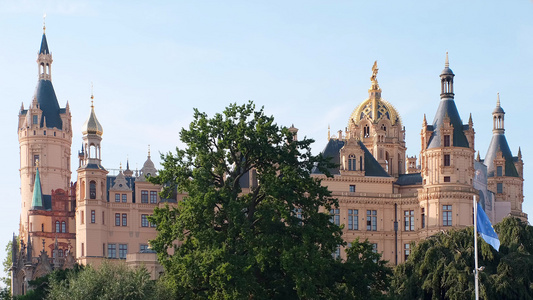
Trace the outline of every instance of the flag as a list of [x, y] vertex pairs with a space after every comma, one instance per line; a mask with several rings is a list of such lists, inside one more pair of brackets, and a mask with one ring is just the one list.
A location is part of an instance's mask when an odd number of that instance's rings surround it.
[[484, 241], [494, 247], [499, 252], [500, 242], [497, 234], [492, 226], [488, 217], [479, 203], [477, 203], [477, 230], [480, 234]]

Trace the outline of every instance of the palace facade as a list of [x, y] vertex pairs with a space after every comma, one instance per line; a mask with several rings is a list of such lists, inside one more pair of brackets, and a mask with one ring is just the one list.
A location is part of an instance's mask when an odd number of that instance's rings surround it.
[[[462, 228], [473, 225], [473, 198], [476, 194], [492, 223], [497, 223], [510, 214], [527, 222], [527, 215], [522, 212], [523, 194], [523, 164], [520, 149], [517, 156], [513, 156], [504, 134], [504, 111], [500, 105], [499, 95], [493, 114], [493, 136], [485, 158], [475, 157], [475, 133], [471, 116], [465, 125], [461, 119], [454, 100], [454, 74], [450, 68], [446, 54], [445, 68], [440, 75], [441, 86], [440, 101], [433, 122], [429, 123], [424, 114], [421, 132], [421, 150], [418, 165], [417, 158], [406, 156], [405, 131], [398, 111], [388, 102], [381, 97], [382, 92], [377, 80], [377, 63], [372, 67], [371, 85], [368, 91], [369, 97], [356, 107], [349, 118], [346, 130], [330, 137], [322, 153], [339, 165], [329, 170], [333, 177], [328, 177], [317, 170], [312, 175], [323, 180], [322, 184], [327, 186], [339, 202], [339, 207], [330, 211], [332, 222], [344, 226], [344, 238], [348, 243], [357, 238], [370, 241], [374, 246], [375, 250], [383, 254], [383, 258], [394, 264], [405, 262], [410, 253], [411, 242], [426, 238], [440, 231], [452, 228]], [[345, 256], [343, 249], [339, 249], [335, 255]]]

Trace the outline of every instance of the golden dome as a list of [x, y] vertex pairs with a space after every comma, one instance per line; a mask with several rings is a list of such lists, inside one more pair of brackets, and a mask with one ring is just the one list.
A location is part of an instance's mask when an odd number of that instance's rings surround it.
[[91, 102], [91, 112], [89, 117], [85, 122], [82, 127], [82, 133], [83, 135], [92, 134], [96, 134], [100, 136], [102, 136], [103, 132], [103, 129], [96, 116], [94, 110], [94, 106]]
[[369, 98], [364, 101], [355, 108], [351, 115], [349, 120], [349, 124], [356, 123], [354, 124], [359, 124], [361, 120], [369, 120], [374, 123], [376, 123], [383, 119], [388, 119], [391, 121], [391, 125], [395, 125], [397, 122], [401, 122], [400, 116], [394, 106], [385, 100], [380, 98], [374, 99]]

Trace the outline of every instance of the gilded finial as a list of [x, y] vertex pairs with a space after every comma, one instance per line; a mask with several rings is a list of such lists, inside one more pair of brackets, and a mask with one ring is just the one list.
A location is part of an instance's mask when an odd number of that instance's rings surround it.
[[497, 107], [500, 107], [500, 96], [498, 92], [497, 95]]
[[445, 68], [449, 68], [449, 63], [448, 52], [446, 52], [445, 67]]
[[43, 16], [43, 34], [45, 34], [46, 27], [45, 24], [46, 13], [44, 13]]
[[151, 156], [150, 151], [150, 145], [148, 145], [148, 157], [150, 157]]
[[120, 172], [122, 172], [122, 164], [120, 161], [119, 169], [120, 167]]
[[373, 67], [372, 68], [372, 74], [371, 78], [370, 78], [373, 83], [377, 83], [377, 75], [379, 68], [378, 70], [377, 63], [377, 59], [374, 63]]
[[328, 142], [330, 139], [330, 126], [328, 123]]
[[38, 169], [39, 165], [39, 159], [36, 159], [35, 161], [35, 165]]

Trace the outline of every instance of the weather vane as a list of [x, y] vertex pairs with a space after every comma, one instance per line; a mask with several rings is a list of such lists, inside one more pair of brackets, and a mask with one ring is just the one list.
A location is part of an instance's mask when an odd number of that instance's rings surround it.
[[45, 33], [46, 28], [45, 24], [46, 14], [45, 12], [43, 15], [43, 33]]

